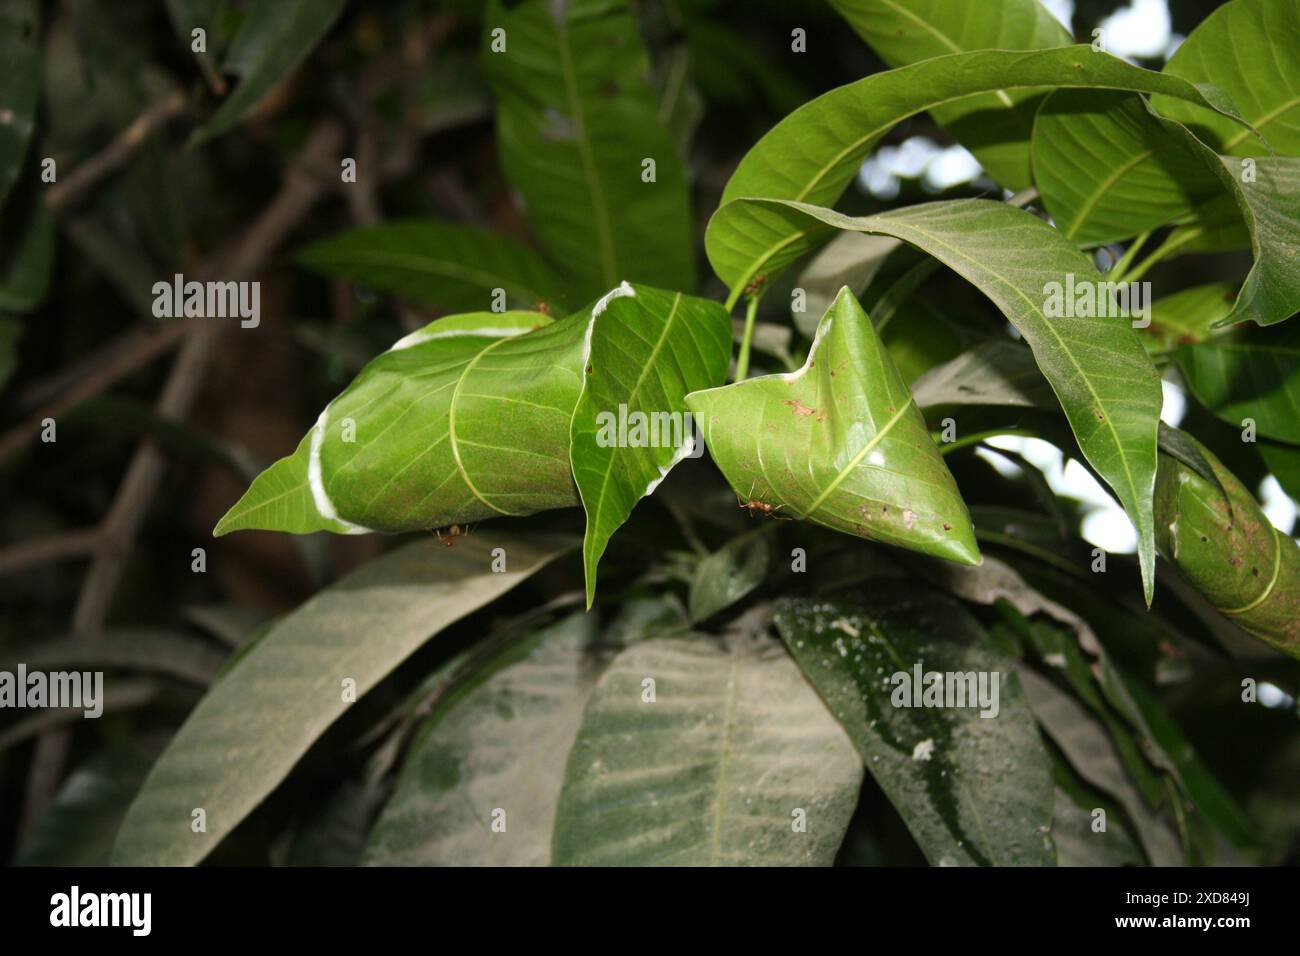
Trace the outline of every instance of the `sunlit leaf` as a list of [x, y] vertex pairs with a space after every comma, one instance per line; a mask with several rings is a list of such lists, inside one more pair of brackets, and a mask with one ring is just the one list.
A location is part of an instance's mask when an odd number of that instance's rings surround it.
[[691, 394], [686, 400], [700, 422], [709, 452], [741, 500], [776, 516], [810, 520], [831, 529], [965, 563], [978, 563], [979, 556], [967, 510], [913, 399], [855, 297], [845, 288], [825, 315], [805, 365], [794, 373], [761, 377]]

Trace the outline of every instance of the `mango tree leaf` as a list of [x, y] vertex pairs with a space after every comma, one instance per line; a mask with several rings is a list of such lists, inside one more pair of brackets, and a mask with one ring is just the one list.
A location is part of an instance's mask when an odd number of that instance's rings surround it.
[[[579, 731], [585, 707], [598, 678], [624, 644], [612, 629], [601, 633], [595, 614], [577, 613], [501, 649], [467, 683], [437, 705], [413, 746], [394, 792], [370, 836], [365, 862], [376, 865], [548, 865], [551, 860], [551, 839], [567, 755]], [[493, 812], [504, 810], [507, 827], [504, 834], [492, 832]]]
[[1126, 773], [1112, 738], [1084, 706], [1049, 680], [1022, 666], [1018, 673], [1024, 692], [1035, 717], [1082, 778], [1116, 799], [1132, 819], [1152, 864], [1159, 866], [1176, 866], [1185, 862], [1178, 840], [1165, 821], [1149, 808], [1145, 800]]
[[677, 463], [695, 450], [695, 431], [687, 416], [686, 393], [719, 385], [725, 380], [731, 350], [732, 326], [728, 315], [717, 302], [625, 283], [600, 300], [591, 311], [587, 350], [584, 356], [582, 393], [573, 412], [571, 458], [573, 473], [587, 516], [584, 550], [588, 607], [594, 598], [598, 562], [614, 532], [623, 524], [640, 498], [647, 497]]
[[317, 273], [362, 282], [379, 290], [429, 303], [451, 312], [485, 311], [493, 306], [494, 289], [504, 289], [508, 308], [533, 311], [543, 302], [555, 313], [564, 314], [560, 303], [566, 299], [563, 282], [552, 268], [534, 249], [511, 237], [453, 223], [428, 220], [410, 220], [357, 228], [313, 243], [299, 252], [295, 261]]
[[1185, 464], [1169, 455], [1161, 455], [1155, 495], [1158, 545], [1162, 553], [1198, 591], [1225, 616], [1281, 652], [1300, 659], [1300, 548], [1293, 539], [1274, 528], [1247, 489], [1209, 450], [1200, 445], [1200, 452], [1215, 472], [1228, 497]]
[[1106, 829], [1099, 832], [1093, 829], [1096, 822], [1096, 801], [1091, 801], [1082, 796], [1077, 797], [1063, 789], [1058, 781], [1053, 814], [1052, 837], [1056, 847], [1059, 866], [1115, 867], [1143, 865], [1145, 859], [1120, 822], [1108, 820]]
[[[568, 538], [495, 535], [490, 543], [474, 536], [449, 549], [429, 540], [406, 546], [371, 562], [314, 596], [296, 611], [279, 621], [195, 708], [149, 776], [122, 825], [112, 858], [115, 865], [190, 865], [198, 862], [283, 780], [320, 735], [347, 709], [341, 682], [353, 679], [358, 700], [435, 633], [502, 595], [574, 545]], [[505, 548], [508, 570], [496, 574], [492, 569], [492, 548]], [[191, 831], [191, 811], [198, 806], [206, 811], [206, 832]]]
[[[1034, 50], [1068, 46], [1073, 37], [1038, 0], [832, 0], [832, 5], [889, 66], [896, 67], [949, 54], [981, 50]], [[933, 118], [971, 151], [993, 178], [1014, 191], [1030, 185], [1030, 135], [1044, 90], [1020, 89], [999, 89], [933, 108]]]
[[1222, 189], [1217, 177], [1178, 139], [1162, 128], [1135, 94], [1082, 90], [1060, 90], [1050, 95], [1039, 110], [1033, 132], [1033, 175], [1044, 205], [1065, 237], [1083, 247], [1122, 240], [1187, 216]]
[[1211, 83], [1227, 93], [1253, 131], [1189, 102], [1157, 97], [1152, 103], [1161, 114], [1188, 126], [1220, 153], [1238, 156], [1261, 156], [1274, 151], [1297, 156], [1300, 150], [1300, 0], [1236, 0], [1218, 7], [1195, 28], [1166, 64], [1163, 72], [1198, 84]]
[[806, 519], [832, 529], [968, 564], [980, 561], [967, 509], [911, 395], [855, 297], [844, 288], [824, 317], [804, 367], [793, 373], [760, 377], [688, 395], [687, 403], [700, 421], [710, 454], [742, 501], [761, 503], [781, 517]]
[[[659, 639], [640, 643], [618, 655], [602, 677], [588, 705], [566, 767], [552, 842], [556, 865], [830, 865], [842, 841], [859, 794], [863, 768], [849, 740], [777, 642], [734, 635], [725, 638]], [[646, 701], [646, 679], [653, 680], [654, 700]]]
[[696, 567], [689, 595], [690, 614], [692, 621], [701, 621], [730, 606], [757, 588], [767, 575], [775, 556], [770, 534], [775, 525], [764, 525], [733, 538], [722, 547], [702, 559]]
[[1146, 332], [1166, 348], [1202, 341], [1213, 334], [1213, 327], [1231, 312], [1238, 288], [1237, 283], [1217, 282], [1184, 289], [1156, 300], [1151, 305], [1151, 324]]
[[[497, 137], [503, 171], [522, 197], [529, 219], [544, 248], [580, 281], [574, 297], [580, 300], [599, 294], [626, 279], [674, 289], [694, 288], [693, 231], [688, 187], [675, 143], [658, 121], [658, 97], [648, 81], [649, 61], [626, 3], [608, 0], [527, 0], [513, 5], [494, 0], [486, 12], [483, 55], [488, 77], [497, 98]], [[654, 181], [642, 181], [650, 172], [644, 161], [654, 160]], [[498, 42], [506, 45], [500, 53], [493, 50], [495, 30]]]
[[40, 81], [40, 19], [36, 0], [5, 0], [0, 5], [0, 62], [5, 63], [5, 82], [0, 88], [0, 208], [4, 201], [20, 172], [35, 123]]
[[1186, 383], [1200, 403], [1220, 418], [1239, 428], [1248, 417], [1254, 421], [1260, 435], [1300, 445], [1300, 328], [1294, 322], [1285, 325], [1266, 328], [1247, 326], [1199, 343], [1180, 347], [1174, 354]]
[[1231, 103], [1213, 88], [1199, 88], [1178, 78], [1137, 68], [1109, 55], [1083, 46], [1024, 53], [989, 51], [944, 56], [867, 77], [816, 98], [784, 118], [748, 152], [725, 187], [721, 208], [710, 223], [705, 242], [714, 269], [732, 290], [732, 302], [754, 281], [770, 281], [778, 270], [815, 246], [793, 228], [751, 237], [745, 229], [746, 222], [727, 215], [726, 204], [743, 197], [782, 198], [826, 206], [834, 203], [857, 173], [866, 154], [893, 126], [914, 114], [979, 93], [1048, 86], [1116, 89], [1146, 92], [1166, 92], [1234, 115]]
[[191, 144], [201, 143], [223, 134], [238, 125], [277, 84], [301, 64], [338, 18], [348, 0], [255, 0], [248, 8], [244, 21], [233, 38], [222, 65], [222, 72], [239, 77], [239, 83], [210, 119], [191, 138]]
[[293, 455], [280, 460], [259, 476], [218, 525], [215, 534], [250, 528], [302, 532], [325, 530], [347, 533], [428, 529], [503, 514], [521, 515], [579, 503], [569, 464], [569, 422], [579, 395], [585, 316], [554, 322], [537, 312], [488, 313], [443, 318], [412, 334], [371, 362], [348, 388], [328, 406]]
[[1240, 291], [1232, 312], [1217, 324], [1228, 325], [1249, 319], [1264, 326], [1283, 321], [1300, 310], [1300, 270], [1295, 238], [1300, 232], [1300, 156], [1265, 156], [1242, 159], [1218, 155], [1178, 123], [1157, 118], [1165, 130], [1182, 141], [1189, 152], [1198, 156], [1219, 180], [1224, 190], [1234, 201], [1249, 233], [1254, 262]]
[[59, 670], [120, 670], [159, 674], [176, 678], [202, 687], [212, 683], [227, 656], [221, 649], [198, 637], [183, 633], [141, 628], [113, 628], [91, 638], [74, 636], [41, 641], [15, 652], [14, 657], [25, 662], [30, 669]]
[[1151, 496], [1155, 478], [1157, 425], [1163, 400], [1159, 378], [1128, 318], [1079, 314], [1083, 307], [1064, 309], [1069, 277], [1074, 276], [1080, 290], [1096, 289], [1101, 278], [1087, 258], [1041, 219], [1014, 207], [985, 200], [961, 200], [923, 204], [872, 216], [854, 218], [801, 203], [748, 199], [731, 202], [714, 217], [744, 222], [748, 234], [762, 242], [779, 235], [808, 234], [828, 227], [892, 235], [931, 254], [982, 290], [1022, 334], [1060, 402], [1085, 458], [1109, 484], [1136, 527], [1145, 596], [1149, 604], [1154, 590], [1154, 552]]
[[[1055, 859], [1045, 835], [1051, 822], [1053, 793], [1048, 756], [1024, 701], [1009, 658], [1004, 657], [968, 611], [944, 596], [889, 581], [862, 590], [864, 601], [787, 599], [780, 602], [774, 620], [789, 650], [850, 736], [861, 757], [932, 865], [1051, 865]], [[890, 675], [904, 675], [911, 681], [921, 674], [972, 674], [977, 683], [946, 677], [944, 687], [970, 689], [963, 706], [913, 706], [920, 700], [903, 698], [904, 684]], [[912, 693], [933, 693], [934, 679], [926, 676]], [[997, 707], [990, 706], [994, 679], [998, 680]], [[976, 692], [981, 676], [985, 682], [983, 705]]]

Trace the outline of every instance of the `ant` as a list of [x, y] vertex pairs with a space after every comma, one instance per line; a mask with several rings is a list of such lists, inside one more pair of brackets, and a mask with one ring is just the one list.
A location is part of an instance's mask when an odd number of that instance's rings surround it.
[[746, 500], [741, 500], [738, 495], [739, 506], [742, 510], [747, 510], [751, 518], [758, 514], [768, 517], [774, 516], [776, 512], [785, 507], [785, 504], [776, 505], [753, 499], [753, 490], [756, 480], [751, 486], [751, 490]]
[[469, 536], [471, 530], [469, 525], [452, 524], [444, 529], [434, 529], [433, 533], [442, 544], [449, 548], [453, 547], [457, 537]]

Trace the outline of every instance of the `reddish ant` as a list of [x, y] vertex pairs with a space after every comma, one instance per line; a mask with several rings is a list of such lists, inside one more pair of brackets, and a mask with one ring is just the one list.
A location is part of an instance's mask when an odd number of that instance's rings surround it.
[[742, 510], [747, 510], [751, 518], [758, 514], [768, 517], [774, 516], [784, 505], [774, 505], [753, 498], [753, 489], [755, 483], [751, 485], [751, 490], [747, 499], [742, 501], [738, 495], [739, 506]]
[[449, 548], [453, 547], [456, 538], [459, 537], [469, 536], [471, 528], [468, 525], [452, 524], [444, 529], [434, 529], [433, 533], [442, 544]]

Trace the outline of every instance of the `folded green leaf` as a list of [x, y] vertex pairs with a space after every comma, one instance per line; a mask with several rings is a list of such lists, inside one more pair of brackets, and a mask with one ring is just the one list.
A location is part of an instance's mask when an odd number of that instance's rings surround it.
[[823, 319], [804, 367], [793, 373], [761, 377], [688, 395], [687, 403], [700, 421], [711, 456], [744, 503], [778, 517], [806, 519], [831, 529], [965, 563], [980, 561], [969, 513], [911, 395], [867, 317], [850, 291], [843, 289]]
[[649, 61], [627, 4], [618, 0], [571, 0], [563, 4], [534, 0], [508, 4], [494, 0], [485, 17], [483, 58], [497, 101], [498, 148], [505, 173], [522, 198], [533, 229], [553, 259], [579, 279], [576, 300], [598, 295], [624, 279], [680, 290], [694, 288], [693, 228], [688, 187], [675, 142], [658, 121], [658, 97], [648, 81]]
[[1217, 416], [1238, 428], [1248, 419], [1254, 421], [1257, 434], [1300, 445], [1300, 325], [1289, 323], [1264, 329], [1248, 325], [1198, 343], [1180, 347], [1174, 354], [1184, 379], [1198, 401]]
[[41, 72], [40, 19], [36, 0], [10, 0], [0, 5], [0, 61], [5, 64], [5, 81], [0, 87], [0, 159], [0, 208], [4, 201], [20, 172], [35, 123]]
[[[934, 256], [982, 290], [1022, 334], [1058, 398], [1086, 459], [1110, 485], [1136, 527], [1146, 600], [1150, 602], [1154, 587], [1154, 553], [1151, 497], [1156, 468], [1156, 432], [1163, 399], [1159, 377], [1127, 317], [1103, 317], [1095, 312], [1112, 311], [1103, 280], [1089, 260], [1056, 230], [1028, 212], [986, 200], [961, 200], [918, 205], [858, 219], [806, 204], [771, 200], [743, 199], [732, 202], [715, 215], [714, 223], [726, 221], [762, 242], [781, 236], [805, 237], [830, 227], [895, 236]], [[1073, 300], [1090, 291], [1094, 308], [1075, 307]]]
[[379, 290], [426, 302], [450, 312], [484, 311], [494, 307], [494, 290], [503, 289], [508, 308], [534, 310], [543, 303], [555, 314], [564, 314], [566, 296], [562, 280], [537, 251], [509, 236], [448, 222], [416, 220], [361, 227], [315, 242], [299, 252], [295, 260], [306, 267], [326, 275], [362, 282]]
[[1153, 101], [1160, 114], [1189, 126], [1219, 152], [1237, 156], [1261, 156], [1271, 152], [1300, 155], [1300, 20], [1300, 0], [1236, 0], [1218, 7], [1195, 28], [1166, 64], [1164, 73], [1198, 84], [1214, 84], [1232, 99], [1253, 131], [1193, 103], [1159, 97]]
[[567, 763], [553, 840], [554, 862], [559, 865], [831, 865], [857, 802], [863, 768], [847, 737], [776, 641], [735, 636], [715, 640], [699, 636], [692, 639], [659, 639], [638, 644], [620, 654], [601, 679], [589, 703]]
[[[490, 543], [473, 536], [450, 550], [431, 540], [409, 545], [368, 563], [279, 621], [195, 708], [149, 776], [122, 824], [112, 858], [115, 865], [191, 865], [199, 862], [284, 779], [313, 743], [348, 707], [347, 680], [359, 699], [431, 636], [503, 594], [576, 543], [567, 538], [495, 535]], [[503, 548], [508, 562], [505, 572], [493, 572], [492, 549]], [[206, 831], [192, 829], [196, 807], [205, 810]]]
[[522, 515], [579, 503], [569, 464], [570, 420], [580, 389], [580, 366], [587, 323], [585, 316], [554, 322], [537, 312], [477, 313], [444, 318], [408, 336], [370, 363], [350, 386], [327, 407], [295, 453], [263, 472], [217, 526], [215, 534], [254, 528], [302, 533], [321, 530], [349, 533], [427, 529], [499, 515]]
[[1013, 660], [1002, 655], [974, 618], [953, 600], [891, 579], [879, 579], [863, 592], [863, 601], [788, 599], [779, 603], [775, 620], [785, 644], [851, 738], [865, 764], [933, 865], [1052, 865], [1055, 856], [1045, 835], [1051, 822], [1053, 791], [1048, 758], [1013, 671]]
[[573, 473], [587, 516], [584, 550], [588, 606], [594, 598], [598, 562], [614, 532], [624, 523], [638, 501], [653, 492], [672, 467], [695, 450], [695, 430], [686, 407], [686, 393], [720, 385], [725, 379], [731, 351], [732, 327], [728, 315], [717, 302], [624, 283], [593, 306], [583, 367], [583, 390], [573, 413], [571, 459]]
[[833, 204], [858, 171], [867, 153], [894, 125], [917, 113], [980, 93], [1037, 87], [1096, 88], [1165, 93], [1219, 110], [1226, 116], [1235, 116], [1231, 103], [1214, 89], [1197, 87], [1180, 79], [1144, 70], [1085, 46], [1031, 52], [983, 51], [940, 57], [868, 77], [832, 91], [804, 105], [776, 125], [746, 155], [723, 191], [723, 210], [714, 216], [705, 238], [709, 257], [720, 277], [731, 287], [733, 300], [754, 280], [770, 281], [776, 271], [813, 247], [805, 244], [789, 254], [800, 238], [793, 228], [757, 236], [746, 234], [744, 223], [721, 215], [729, 201], [744, 197], [782, 198], [826, 206]]
[[1161, 454], [1155, 497], [1158, 547], [1164, 555], [1216, 608], [1247, 631], [1286, 654], [1300, 658], [1300, 547], [1288, 536], [1273, 527], [1247, 488], [1203, 445], [1199, 451], [1214, 470], [1227, 497], [1180, 460]]
[[[1070, 34], [1038, 0], [832, 0], [832, 5], [850, 25], [892, 68], [948, 54], [981, 50], [1032, 50], [1063, 47], [1073, 42]], [[1009, 189], [1018, 190], [1030, 185], [1030, 138], [1036, 110], [1045, 91], [1020, 88], [979, 94], [932, 109], [935, 120], [975, 154], [988, 173]]]
[[1135, 94], [1082, 90], [1060, 90], [1050, 95], [1039, 110], [1033, 132], [1033, 178], [1058, 228], [1077, 245], [1088, 246], [1125, 239], [1188, 216], [1223, 188], [1216, 176], [1178, 139], [1164, 129]]
[[244, 21], [232, 41], [222, 66], [222, 72], [237, 75], [239, 83], [216, 112], [192, 137], [192, 143], [201, 143], [223, 134], [238, 125], [276, 85], [301, 64], [341, 14], [347, 0], [261, 0], [248, 6]]

